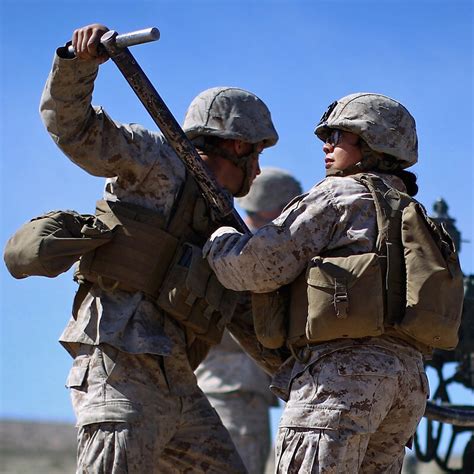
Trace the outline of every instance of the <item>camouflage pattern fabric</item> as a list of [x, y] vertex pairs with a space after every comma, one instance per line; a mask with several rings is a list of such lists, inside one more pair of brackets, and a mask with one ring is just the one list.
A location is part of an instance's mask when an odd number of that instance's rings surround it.
[[278, 473], [400, 473], [403, 461], [405, 445], [410, 441], [424, 412], [428, 390], [428, 385], [420, 353], [412, 348], [392, 341], [372, 339], [353, 341], [342, 348], [334, 347], [325, 354], [318, 348], [305, 368], [292, 379], [289, 397], [280, 423], [276, 447], [276, 464]]
[[[427, 388], [420, 352], [392, 334], [373, 338], [336, 340], [316, 345], [287, 360], [273, 377], [271, 390], [288, 403], [282, 416], [277, 446], [278, 472], [321, 472], [328, 473], [357, 472], [360, 466], [364, 472], [399, 472], [405, 445], [414, 432], [425, 407]], [[272, 223], [263, 227], [252, 236], [242, 235], [233, 228], [225, 227], [216, 231], [205, 245], [204, 252], [222, 284], [239, 291], [269, 292], [294, 281], [305, 268], [312, 257], [329, 250], [344, 248], [355, 254], [373, 250], [376, 234], [376, 221], [374, 204], [368, 191], [350, 177], [328, 177], [292, 204]], [[376, 174], [392, 186], [404, 190], [403, 183], [394, 176]]]
[[[103, 198], [110, 201], [120, 200], [141, 206], [161, 214], [167, 220], [170, 215], [174, 200], [185, 179], [185, 167], [161, 134], [136, 124], [122, 124], [112, 120], [102, 107], [92, 107], [91, 103], [94, 81], [98, 72], [98, 66], [78, 59], [62, 59], [57, 53], [41, 99], [40, 110], [42, 119], [52, 138], [69, 159], [93, 176], [104, 176], [106, 180]], [[161, 310], [141, 293], [128, 293], [118, 290], [108, 294], [95, 285], [85, 296], [81, 294], [74, 305], [75, 313], [59, 340], [74, 357], [77, 343], [92, 344], [107, 343], [129, 353], [147, 353], [166, 356], [170, 354], [172, 346], [170, 339], [158, 321]], [[254, 336], [252, 318], [238, 314], [231, 323], [232, 331], [246, 351], [267, 371], [273, 374], [281, 363], [282, 357], [278, 352], [263, 349]], [[64, 49], [59, 47], [58, 54]]]
[[[248, 290], [260, 293], [272, 291], [295, 280], [306, 267], [311, 258], [325, 251], [345, 247], [356, 253], [368, 252], [372, 250], [376, 235], [376, 223], [375, 210], [370, 193], [364, 186], [349, 177], [331, 177], [324, 180], [298, 199], [271, 223], [256, 231], [254, 235], [243, 235], [230, 227], [222, 227], [214, 233], [204, 247], [204, 253], [222, 284], [228, 288], [239, 291]], [[398, 177], [378, 174], [384, 180], [393, 187], [404, 189], [403, 183]]]
[[[128, 437], [136, 438], [137, 426], [144, 434], [139, 448], [152, 450], [146, 461], [160, 467], [137, 469], [131, 467], [129, 472], [182, 472], [192, 465], [204, 472], [245, 472], [228, 434], [198, 388], [187, 357], [184, 331], [152, 301], [141, 292], [131, 293], [119, 290], [108, 292], [95, 285], [89, 287], [81, 285], [75, 298], [73, 314], [59, 340], [75, 359], [68, 381], [84, 445], [80, 450], [82, 468], [104, 464], [104, 472], [113, 472], [114, 452], [120, 457], [132, 455], [124, 446], [136, 446]], [[184, 166], [161, 134], [136, 124], [123, 124], [113, 121], [102, 108], [90, 106], [98, 67], [86, 61], [63, 59], [59, 48], [42, 96], [40, 108], [42, 119], [52, 138], [69, 159], [93, 176], [106, 177], [104, 199], [111, 201], [119, 200], [141, 206], [161, 214], [165, 219], [169, 217], [177, 194], [186, 178]], [[236, 318], [233, 324], [241, 339], [254, 356], [262, 356], [263, 352], [254, 335], [251, 317]], [[123, 373], [118, 390], [116, 381], [105, 386], [101, 381], [100, 358], [106, 366], [109, 358], [121, 369], [114, 368], [112, 376]], [[281, 358], [267, 352], [270, 358], [269, 370], [276, 371]], [[121, 423], [120, 433], [114, 429], [110, 432], [110, 423]], [[159, 456], [163, 459], [162, 464], [156, 463]]]
[[[176, 359], [144, 354], [127, 354], [107, 345], [94, 346], [81, 346], [68, 381], [79, 426], [77, 473], [180, 473], [184, 472], [207, 473], [243, 473], [247, 472], [226, 429], [204, 395], [196, 386], [191, 368], [176, 363]], [[171, 389], [174, 379], [179, 374], [182, 385], [186, 380], [191, 389], [185, 396], [176, 396]]]
[[195, 371], [199, 386], [203, 391], [219, 415], [224, 425], [228, 430], [247, 469], [251, 473], [263, 473], [270, 449], [270, 430], [269, 407], [276, 404], [276, 397], [269, 391], [270, 379], [242, 350], [226, 330], [221, 343], [210, 350], [206, 358]]

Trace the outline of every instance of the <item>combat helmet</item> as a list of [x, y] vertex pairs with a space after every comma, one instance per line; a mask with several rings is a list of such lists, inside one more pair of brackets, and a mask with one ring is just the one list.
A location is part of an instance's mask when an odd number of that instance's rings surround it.
[[274, 167], [264, 167], [253, 183], [248, 194], [245, 196], [236, 200], [239, 205], [247, 212], [260, 212], [271, 211], [277, 209], [281, 210], [290, 201], [296, 196], [302, 193], [301, 184], [290, 174], [286, 171], [282, 169]]
[[330, 105], [315, 129], [315, 133], [321, 140], [325, 141], [333, 128], [358, 134], [370, 148], [376, 152], [386, 154], [396, 158], [401, 168], [406, 168], [415, 164], [418, 159], [418, 144], [415, 120], [405, 107], [395, 100], [384, 95], [373, 93], [355, 93], [344, 97]]
[[214, 136], [226, 139], [237, 139], [253, 144], [264, 141], [265, 147], [274, 146], [279, 138], [272, 121], [270, 112], [264, 102], [255, 95], [243, 89], [232, 87], [216, 87], [201, 92], [191, 103], [186, 113], [183, 125], [183, 129], [190, 140], [200, 136]]

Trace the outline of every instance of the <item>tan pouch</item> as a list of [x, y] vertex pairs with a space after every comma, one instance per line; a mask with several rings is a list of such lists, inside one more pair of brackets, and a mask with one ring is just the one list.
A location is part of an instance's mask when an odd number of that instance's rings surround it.
[[4, 252], [4, 258], [6, 266], [13, 277], [20, 279], [30, 276], [38, 276], [55, 277], [68, 270], [83, 255], [109, 242], [113, 236], [112, 232], [93, 215], [83, 215], [71, 210], [53, 211], [34, 218], [19, 228], [7, 242]]
[[331, 340], [339, 338], [356, 338], [381, 335], [384, 330], [384, 316], [383, 285], [382, 272], [379, 257], [375, 252], [343, 257], [316, 257], [311, 260], [306, 273], [308, 304], [308, 316], [306, 324], [306, 336], [309, 342], [317, 342]]
[[207, 262], [202, 256], [202, 250], [198, 247], [187, 243], [182, 245], [174, 262], [170, 267], [160, 290], [157, 303], [162, 309], [173, 316], [187, 327], [192, 330], [196, 337], [213, 344], [220, 342], [225, 325], [230, 321], [235, 310], [238, 294], [224, 288], [218, 281]]
[[449, 350], [456, 347], [458, 340], [458, 333], [462, 311], [462, 304], [464, 296], [463, 277], [456, 252], [451, 239], [443, 227], [436, 224], [431, 220], [427, 218], [423, 208], [417, 202], [412, 202], [403, 210], [402, 223], [402, 236], [407, 277], [406, 302], [406, 313], [397, 328], [419, 341], [433, 347]]
[[287, 286], [279, 289], [279, 290], [267, 293], [252, 293], [251, 298], [253, 319], [257, 338], [264, 347], [271, 349], [278, 349], [284, 345], [287, 337], [287, 322], [289, 301], [288, 290]]
[[148, 209], [128, 203], [116, 202], [101, 201], [97, 203], [97, 218], [114, 231], [114, 237], [111, 243], [83, 256], [80, 261], [79, 272], [82, 278], [91, 282], [98, 283], [103, 290], [112, 291], [117, 288], [130, 292], [141, 291], [153, 297], [157, 297], [159, 289], [175, 253], [179, 242], [176, 238], [163, 229], [163, 218], [157, 213]]

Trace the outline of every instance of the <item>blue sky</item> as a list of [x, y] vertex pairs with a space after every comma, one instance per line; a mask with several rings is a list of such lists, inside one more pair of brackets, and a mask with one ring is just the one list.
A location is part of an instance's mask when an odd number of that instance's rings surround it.
[[[161, 31], [160, 41], [133, 48], [133, 53], [179, 122], [192, 98], [207, 87], [231, 85], [248, 89], [260, 96], [270, 108], [281, 139], [277, 146], [264, 152], [261, 164], [289, 169], [307, 190], [325, 175], [321, 147], [312, 130], [329, 103], [349, 93], [363, 91], [382, 93], [400, 100], [416, 117], [420, 147], [420, 161], [412, 170], [418, 175], [420, 188], [418, 199], [430, 210], [435, 200], [443, 196], [465, 241], [460, 252], [464, 274], [474, 274], [473, 177], [473, 2], [469, 0], [372, 0], [307, 0], [97, 1], [92, 2], [3, 0], [1, 4], [1, 218], [0, 245], [25, 221], [50, 209], [73, 209], [86, 213], [93, 212], [95, 202], [102, 194], [102, 180], [88, 175], [68, 160], [55, 146], [39, 120], [38, 105], [55, 49], [67, 41], [75, 28], [94, 22], [103, 23], [121, 33], [155, 25]], [[75, 287], [69, 272], [53, 280], [35, 277], [19, 281], [13, 280], [1, 266], [1, 416], [49, 420], [74, 420], [67, 391], [63, 387], [72, 360], [56, 341], [69, 316]], [[102, 105], [114, 119], [157, 128], [111, 61], [102, 66], [94, 94], [94, 103]], [[467, 393], [459, 391], [464, 401]]]

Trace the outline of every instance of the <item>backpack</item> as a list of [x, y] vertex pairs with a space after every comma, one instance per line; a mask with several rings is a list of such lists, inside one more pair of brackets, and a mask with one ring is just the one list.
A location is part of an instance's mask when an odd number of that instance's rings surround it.
[[458, 332], [461, 320], [464, 294], [463, 277], [457, 252], [452, 239], [444, 226], [429, 218], [423, 206], [416, 200], [408, 195], [386, 185], [381, 178], [372, 175], [362, 174], [353, 177], [368, 188], [374, 200], [377, 215], [378, 241], [385, 247], [386, 265], [384, 280], [386, 292], [384, 324], [395, 328], [422, 343], [435, 348], [452, 350], [458, 344]]
[[378, 233], [375, 247], [372, 252], [352, 255], [345, 249], [325, 253], [312, 258], [305, 271], [292, 283], [286, 332], [286, 341], [291, 348], [341, 338], [359, 338], [396, 332], [414, 343], [418, 343], [427, 348], [452, 349], [457, 345], [464, 293], [463, 288], [463, 277], [454, 243], [444, 227], [428, 217], [422, 205], [407, 194], [388, 186], [377, 175], [359, 174], [352, 177], [369, 189], [375, 205]]

